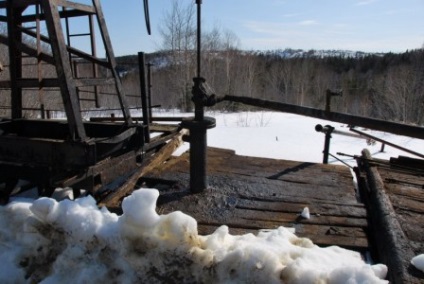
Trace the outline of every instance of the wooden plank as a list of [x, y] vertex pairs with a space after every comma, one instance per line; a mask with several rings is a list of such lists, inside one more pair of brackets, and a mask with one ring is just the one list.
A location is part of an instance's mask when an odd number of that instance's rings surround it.
[[303, 184], [316, 184], [332, 186], [338, 185], [338, 186], [342, 187], [350, 185], [351, 189], [354, 190], [352, 175], [347, 167], [330, 165], [325, 165], [302, 162], [284, 161], [278, 160], [247, 157], [239, 156], [234, 155], [227, 159], [226, 163], [220, 164], [215, 168], [213, 163], [209, 165], [210, 171], [214, 171], [245, 175], [285, 181]]
[[327, 216], [340, 216], [362, 218], [366, 218], [367, 216], [366, 210], [363, 205], [355, 206], [343, 204], [343, 205], [334, 204], [322, 202], [316, 203], [311, 202], [309, 199], [305, 199], [304, 202], [290, 202], [268, 201], [262, 201], [252, 200], [247, 198], [237, 199], [236, 208], [245, 209], [250, 209], [275, 212], [283, 212], [298, 213], [302, 211], [304, 207], [308, 207], [311, 213], [316, 215]]
[[95, 14], [96, 11], [94, 7], [84, 4], [73, 2], [65, 0], [56, 0], [57, 5], [68, 8], [69, 9], [73, 9], [86, 12], [89, 14]]
[[156, 153], [143, 162], [142, 166], [139, 171], [136, 171], [133, 175], [125, 184], [115, 191], [115, 192], [99, 202], [99, 206], [104, 206], [112, 208], [116, 208], [119, 207], [120, 202], [124, 196], [128, 195], [134, 188], [136, 184], [139, 179], [158, 165], [162, 163], [167, 160], [172, 153], [182, 144], [182, 136], [186, 133], [185, 130], [181, 130], [179, 134], [177, 135]]
[[[233, 160], [231, 152], [226, 152], [224, 157], [218, 159], [210, 156], [208, 147], [208, 159], [209, 163], [207, 167], [210, 185], [214, 187], [228, 187], [235, 183], [233, 193], [247, 196], [250, 198], [271, 198], [276, 200], [284, 198], [288, 198], [292, 201], [298, 199], [302, 200], [309, 199], [313, 202], [323, 202], [339, 204], [357, 204], [353, 184], [349, 186], [340, 186], [341, 182], [336, 186], [325, 186], [321, 185], [319, 180], [312, 184], [306, 184], [263, 178], [246, 174], [241, 171], [236, 175], [228, 169], [233, 164]], [[175, 159], [171, 159], [162, 169], [157, 169], [156, 173], [164, 178], [176, 174], [189, 173], [189, 158], [187, 153]], [[249, 162], [245, 160], [239, 160], [237, 163], [244, 165], [249, 169]], [[242, 179], [242, 188], [235, 186]], [[262, 167], [257, 167], [258, 171], [266, 168], [266, 164]], [[242, 170], [241, 166], [238, 167]]]
[[234, 216], [247, 223], [253, 220], [258, 221], [263, 221], [270, 222], [268, 221], [279, 222], [287, 224], [295, 223], [310, 224], [329, 225], [351, 227], [367, 227], [367, 220], [364, 218], [356, 218], [340, 216], [331, 216], [329, 215], [321, 216], [312, 215], [310, 219], [305, 219], [299, 215], [300, 213], [271, 212], [243, 209], [236, 209], [234, 215]]
[[[75, 48], [67, 45], [66, 47], [68, 51], [72, 54], [82, 58], [90, 62], [94, 62], [94, 63], [106, 68], [111, 68], [110, 63], [104, 60], [105, 59], [100, 59], [89, 54], [85, 52]], [[26, 34], [35, 38], [38, 37], [36, 33], [28, 29], [21, 29], [22, 32]], [[40, 39], [44, 42], [51, 44], [50, 39], [47, 37], [43, 35], [39, 35]]]
[[[18, 48], [23, 39], [22, 34], [17, 27], [22, 24], [21, 17], [22, 19], [23, 8], [19, 8], [15, 7], [17, 1], [8, 1], [6, 6], [7, 20], [8, 37], [9, 55], [9, 67], [11, 86], [11, 91], [12, 119], [17, 119], [22, 118], [22, 108], [23, 104], [22, 99], [22, 90], [17, 84], [17, 79], [22, 78], [22, 54], [20, 53]], [[22, 5], [25, 1], [19, 1]]]
[[413, 186], [407, 185], [400, 183], [392, 184], [394, 183], [388, 183], [390, 184], [385, 183], [387, 190], [390, 194], [405, 198], [414, 200], [424, 202], [424, 190]]
[[[20, 42], [16, 42], [14, 43], [17, 49], [26, 54], [33, 57], [38, 58], [50, 64], [54, 65], [54, 60], [52, 56], [43, 52], [37, 53], [37, 50], [30, 46], [24, 43]], [[0, 43], [7, 45], [9, 45], [9, 39], [5, 36], [0, 34]]]
[[367, 180], [370, 191], [370, 202], [369, 206], [372, 225], [371, 227], [377, 248], [381, 261], [389, 267], [388, 280], [394, 283], [413, 283], [413, 277], [409, 272], [410, 261], [414, 255], [409, 243], [409, 239], [403, 230], [386, 190], [383, 182], [377, 167], [370, 166], [366, 161], [372, 161], [372, 157], [368, 150], [363, 150], [364, 162], [364, 169], [367, 174]]
[[[160, 178], [148, 186], [164, 188], [158, 202], [158, 210], [163, 213], [179, 210], [195, 218], [199, 224], [199, 231], [210, 233], [223, 224], [227, 225], [232, 231], [239, 234], [248, 233], [256, 233], [262, 229], [273, 229], [283, 226], [296, 228], [298, 236], [311, 238], [318, 245], [337, 245], [362, 251], [369, 248], [367, 233], [368, 228], [367, 215], [364, 205], [358, 203], [353, 189], [352, 178], [349, 169], [342, 167], [321, 167], [321, 165], [311, 165], [297, 172], [289, 173], [298, 176], [316, 174], [333, 176], [337, 182], [330, 182], [326, 185], [322, 185], [323, 179], [310, 179], [311, 184], [277, 179], [268, 179], [270, 174], [303, 164], [300, 162], [237, 156], [234, 151], [212, 148], [208, 148], [208, 170], [209, 188], [200, 194], [191, 194], [186, 187], [189, 181], [189, 154], [185, 153], [179, 157], [172, 158], [165, 164], [151, 172], [148, 177]], [[311, 219], [305, 219], [300, 216], [301, 212], [308, 205], [311, 215]], [[175, 181], [170, 187], [164, 186], [165, 181]], [[159, 179], [165, 180], [162, 184]]]
[[176, 124], [172, 125], [164, 124], [158, 124], [152, 123], [154, 124], [150, 124], [150, 131], [153, 132], [173, 132], [178, 129], [180, 128], [180, 126]]

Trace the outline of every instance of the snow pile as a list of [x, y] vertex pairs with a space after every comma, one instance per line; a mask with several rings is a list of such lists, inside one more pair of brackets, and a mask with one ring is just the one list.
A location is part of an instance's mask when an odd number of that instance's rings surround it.
[[412, 264], [418, 269], [424, 272], [424, 254], [419, 254], [421, 255], [416, 256], [411, 260], [411, 264]]
[[301, 215], [302, 217], [306, 219], [310, 219], [310, 211], [308, 207], [306, 207], [302, 210]]
[[197, 235], [197, 221], [181, 212], [175, 212], [165, 215], [157, 215], [155, 207], [159, 192], [153, 189], [139, 189], [123, 201], [123, 215], [119, 216], [109, 212], [106, 208], [98, 209], [93, 198], [85, 197], [74, 201], [66, 200], [59, 202], [49, 198], [42, 198], [35, 201], [15, 201], [0, 209], [0, 283], [32, 283], [36, 282], [51, 283], [69, 282], [76, 283], [87, 282], [94, 283], [103, 281], [116, 283], [159, 282], [169, 281], [174, 282], [226, 283], [239, 282], [262, 283], [387, 283], [384, 279], [388, 269], [383, 265], [366, 265], [358, 253], [335, 247], [321, 248], [313, 244], [309, 239], [299, 238], [285, 228], [260, 232], [257, 236], [250, 234], [239, 236], [230, 235], [226, 226], [219, 227], [213, 234], [206, 236]]

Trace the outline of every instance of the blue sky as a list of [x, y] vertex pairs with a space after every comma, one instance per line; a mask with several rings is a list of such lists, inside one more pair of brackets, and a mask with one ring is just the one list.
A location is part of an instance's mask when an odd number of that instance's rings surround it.
[[[424, 43], [424, 0], [203, 0], [202, 8], [203, 16], [203, 29], [209, 29], [215, 26], [233, 31], [240, 39], [242, 49], [256, 49], [260, 50], [286, 48], [315, 49], [344, 49], [377, 52], [399, 52], [422, 47]], [[135, 54], [139, 51], [151, 52], [160, 48], [161, 41], [158, 29], [165, 14], [172, 6], [172, 0], [149, 0], [153, 36], [148, 36], [145, 29], [143, 8], [141, 0], [101, 0], [116, 55]], [[195, 0], [177, 0], [186, 5], [194, 4]]]

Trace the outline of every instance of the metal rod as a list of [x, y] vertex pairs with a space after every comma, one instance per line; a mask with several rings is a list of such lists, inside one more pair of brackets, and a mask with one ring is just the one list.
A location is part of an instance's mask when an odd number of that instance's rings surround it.
[[333, 157], [333, 158], [347, 166], [352, 169], [355, 168], [353, 167], [347, 163], [340, 159], [334, 155], [330, 153], [329, 152], [329, 156]]
[[152, 103], [151, 99], [152, 93], [152, 79], [151, 68], [153, 65], [152, 63], [148, 63], [147, 65], [148, 71], [147, 81], [148, 89], [147, 96], [148, 94], [148, 106], [149, 110], [150, 124], [152, 121]]
[[[350, 137], [360, 139], [365, 139], [367, 138], [360, 135], [358, 135], [351, 133], [334, 129], [332, 130], [332, 134], [336, 134]], [[321, 132], [326, 133], [326, 131], [328, 131], [326, 127], [321, 125], [322, 124], [318, 124], [315, 126], [315, 130], [318, 132]]]
[[331, 140], [332, 136], [331, 137], [332, 132], [334, 129], [335, 128], [329, 125], [326, 125], [325, 128], [328, 129], [324, 132], [325, 134], [325, 140], [323, 154], [323, 164], [328, 164], [328, 160], [330, 145]]
[[386, 144], [390, 146], [406, 152], [417, 156], [423, 158], [424, 158], [424, 155], [414, 151], [408, 149], [397, 145], [380, 138], [377, 137], [363, 132], [355, 129], [354, 128], [350, 128], [350, 131], [357, 133], [364, 136], [372, 139], [379, 142]]
[[202, 0], [196, 0], [197, 8], [197, 77], [200, 78], [201, 76], [201, 8]]
[[141, 92], [141, 100], [142, 106], [143, 120], [143, 124], [144, 124], [146, 128], [145, 135], [145, 142], [148, 143], [150, 142], [150, 138], [149, 123], [150, 122], [147, 101], [147, 96], [146, 75], [146, 71], [145, 56], [144, 52], [140, 52], [138, 53], [139, 65], [140, 86]]
[[193, 95], [195, 106], [195, 121], [203, 121], [204, 117], [203, 101], [201, 89], [201, 85], [204, 80], [201, 76], [201, 8], [202, 0], [196, 0], [197, 8], [197, 77], [193, 79], [194, 83]]

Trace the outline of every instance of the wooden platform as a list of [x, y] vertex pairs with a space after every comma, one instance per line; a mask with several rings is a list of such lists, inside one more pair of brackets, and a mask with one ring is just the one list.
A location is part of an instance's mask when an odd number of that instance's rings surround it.
[[[373, 160], [368, 151], [363, 151], [363, 158], [360, 162], [360, 180], [370, 217], [370, 233], [380, 261], [389, 267], [388, 279], [392, 283], [424, 283], [424, 273], [415, 268], [410, 262], [414, 256], [424, 253], [424, 164], [411, 166], [404, 162], [400, 166], [397, 158], [390, 161], [383, 161]], [[421, 159], [416, 161], [422, 163]]]
[[[188, 153], [176, 158], [172, 158], [140, 179], [138, 186], [158, 188], [161, 194], [158, 203], [158, 211], [163, 214], [172, 211], [179, 210], [196, 218], [199, 224], [199, 234], [210, 234], [219, 226], [228, 225], [232, 234], [256, 233], [259, 229], [272, 229], [281, 226], [294, 227], [298, 236], [311, 238], [318, 245], [336, 245], [363, 252], [369, 249], [367, 234], [368, 230], [366, 209], [362, 203], [358, 202], [351, 172], [347, 167], [342, 166], [238, 156], [233, 151], [213, 148], [208, 148], [208, 181], [209, 187], [204, 193], [194, 194], [189, 193], [189, 157]], [[301, 218], [300, 214], [305, 207], [309, 208], [311, 215], [310, 219]]]

